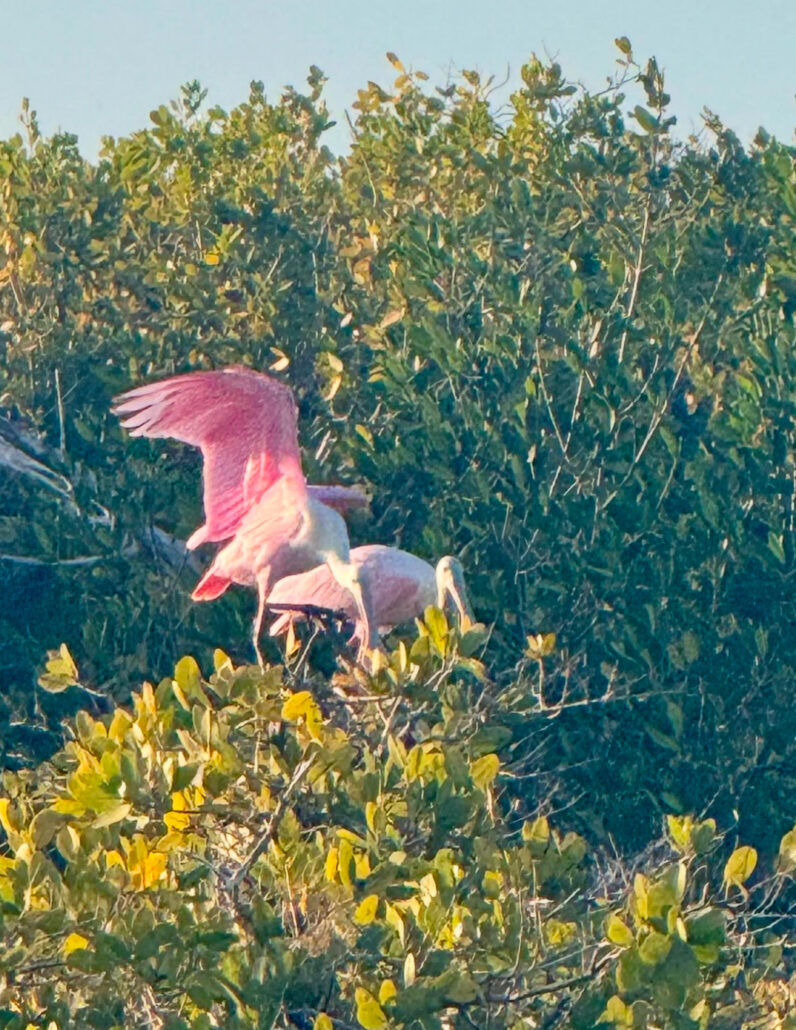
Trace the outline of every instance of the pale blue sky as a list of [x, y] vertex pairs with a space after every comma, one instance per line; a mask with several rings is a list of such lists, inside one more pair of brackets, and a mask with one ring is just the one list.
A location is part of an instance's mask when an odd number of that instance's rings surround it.
[[[269, 96], [275, 97], [286, 82], [301, 88], [310, 64], [318, 64], [328, 76], [327, 103], [338, 120], [369, 78], [388, 84], [395, 74], [383, 55], [394, 50], [405, 64], [428, 72], [433, 83], [443, 84], [452, 68], [474, 68], [501, 81], [510, 71], [509, 87], [517, 82], [519, 67], [532, 51], [556, 56], [569, 76], [598, 88], [615, 66], [614, 36], [629, 35], [638, 59], [654, 53], [665, 69], [681, 136], [702, 128], [698, 113], [705, 104], [713, 109], [747, 142], [760, 124], [786, 141], [792, 141], [796, 117], [796, 0], [665, 0], [644, 3], [615, 0], [409, 0], [283, 0], [25, 0], [0, 0], [4, 40], [0, 92], [0, 137], [17, 131], [20, 99], [28, 95], [46, 133], [59, 129], [77, 133], [84, 153], [95, 157], [102, 134], [122, 135], [147, 124], [149, 110], [177, 95], [180, 83], [198, 77], [209, 90], [209, 101], [228, 108], [246, 98], [250, 79], [263, 79]], [[347, 130], [338, 126], [329, 141], [337, 149], [346, 144]]]

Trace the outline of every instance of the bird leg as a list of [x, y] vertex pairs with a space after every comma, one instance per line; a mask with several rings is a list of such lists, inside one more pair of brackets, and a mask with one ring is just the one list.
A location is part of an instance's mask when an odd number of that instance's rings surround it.
[[369, 667], [370, 654], [374, 651], [382, 649], [382, 643], [373, 616], [373, 608], [369, 586], [366, 577], [361, 578], [357, 577], [352, 592], [357, 605], [361, 627], [358, 655], [359, 661]]
[[259, 642], [266, 605], [266, 600], [272, 587], [271, 566], [266, 566], [259, 570], [256, 577], [258, 592], [258, 606], [253, 625], [253, 645], [256, 657], [261, 670], [265, 668], [264, 660], [259, 647]]

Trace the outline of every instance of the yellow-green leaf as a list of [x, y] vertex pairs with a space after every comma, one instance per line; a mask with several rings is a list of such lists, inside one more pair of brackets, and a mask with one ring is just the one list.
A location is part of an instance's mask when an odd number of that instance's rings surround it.
[[667, 816], [667, 824], [670, 836], [677, 849], [682, 852], [687, 850], [691, 845], [691, 833], [693, 822], [691, 816], [676, 816], [671, 814]]
[[632, 1014], [628, 1007], [618, 995], [614, 995], [608, 1001], [605, 1009], [599, 1018], [598, 1023], [612, 1023], [618, 1026], [632, 1026]]
[[55, 840], [56, 846], [63, 857], [69, 861], [74, 861], [77, 857], [80, 847], [80, 838], [76, 830], [70, 825], [65, 825], [57, 832]]
[[354, 920], [361, 925], [366, 925], [372, 922], [375, 918], [379, 903], [379, 896], [376, 894], [370, 894], [361, 901], [354, 913]]
[[339, 855], [337, 847], [332, 846], [327, 854], [325, 865], [325, 876], [327, 880], [333, 882], [336, 878], [338, 870], [338, 863]]
[[401, 320], [404, 314], [404, 308], [395, 309], [387, 313], [382, 319], [378, 328], [384, 329]]
[[691, 841], [695, 851], [698, 855], [702, 855], [708, 852], [714, 843], [716, 836], [716, 821], [711, 818], [697, 823], [693, 827], [691, 833]]
[[741, 846], [734, 851], [725, 864], [723, 877], [725, 885], [742, 886], [752, 874], [757, 864], [757, 851], [751, 846]]
[[644, 939], [639, 948], [639, 956], [643, 962], [650, 964], [656, 964], [662, 961], [668, 955], [672, 942], [672, 938], [665, 934], [652, 931]]
[[351, 867], [353, 860], [353, 849], [349, 841], [344, 839], [340, 841], [338, 849], [338, 872], [341, 882], [346, 886], [351, 887]]
[[65, 644], [61, 644], [58, 652], [51, 652], [52, 657], [46, 664], [47, 671], [54, 675], [68, 677], [73, 679], [77, 679], [78, 671], [76, 665], [68, 649]]
[[363, 424], [356, 424], [354, 428], [356, 433], [370, 446], [373, 447], [374, 442], [371, 430]]
[[215, 649], [213, 653], [213, 663], [215, 672], [219, 673], [228, 666], [231, 671], [232, 667], [232, 662], [228, 655], [221, 649]]
[[302, 717], [306, 717], [309, 712], [315, 703], [312, 693], [306, 690], [293, 693], [284, 703], [282, 709], [282, 718], [287, 721], [294, 722]]
[[404, 922], [397, 908], [396, 908], [387, 901], [385, 909], [385, 922], [397, 932], [402, 947], [405, 943], [406, 932]]
[[500, 767], [500, 762], [498, 757], [494, 752], [483, 756], [471, 764], [471, 777], [475, 786], [482, 790], [486, 790], [493, 782], [499, 773]]
[[48, 651], [48, 660], [46, 664], [46, 672], [39, 677], [38, 682], [41, 687], [51, 693], [56, 693], [64, 691], [69, 687], [77, 684], [78, 670], [66, 645], [62, 644], [58, 651]]
[[378, 1002], [371, 993], [363, 988], [359, 987], [355, 989], [356, 1013], [358, 1022], [366, 1030], [384, 1030], [387, 1026], [387, 1019], [383, 1010]]
[[549, 822], [546, 816], [540, 816], [535, 819], [528, 821], [523, 824], [521, 834], [524, 842], [545, 845], [549, 842], [550, 836]]
[[40, 848], [46, 847], [50, 843], [57, 832], [63, 825], [67, 817], [52, 808], [47, 808], [39, 812], [32, 820], [29, 827], [30, 837], [35, 847]]
[[535, 660], [539, 661], [553, 653], [556, 645], [556, 633], [541, 634], [529, 635], [527, 638], [527, 652], [528, 656]]
[[629, 947], [634, 943], [635, 939], [634, 934], [622, 919], [615, 914], [611, 914], [607, 919], [605, 933], [607, 938], [611, 941], [623, 947]]
[[188, 655], [180, 659], [175, 667], [173, 679], [182, 691], [188, 697], [194, 695], [199, 686], [200, 680], [200, 672], [199, 667], [195, 659], [192, 656]]
[[105, 811], [94, 820], [92, 824], [94, 828], [101, 828], [112, 825], [125, 819], [130, 813], [133, 807], [130, 803], [122, 802]]
[[796, 868], [796, 826], [786, 833], [781, 839], [778, 856], [778, 868], [780, 872], [788, 872]]
[[63, 943], [63, 952], [65, 956], [70, 954], [76, 950], [88, 948], [89, 944], [88, 939], [78, 933], [70, 933]]
[[380, 986], [379, 995], [379, 1001], [382, 1005], [385, 1004], [397, 996], [397, 987], [391, 979], [385, 979]]
[[445, 654], [448, 629], [447, 621], [443, 612], [438, 608], [434, 606], [430, 606], [425, 609], [423, 618], [430, 640], [441, 656]]

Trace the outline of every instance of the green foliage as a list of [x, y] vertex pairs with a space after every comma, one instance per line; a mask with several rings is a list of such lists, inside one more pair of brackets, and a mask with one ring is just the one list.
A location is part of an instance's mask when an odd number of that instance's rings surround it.
[[130, 708], [119, 708], [98, 719], [80, 711], [65, 748], [38, 769], [4, 774], [0, 818], [6, 841], [0, 859], [0, 1019], [6, 1028], [159, 1026], [164, 1028], [359, 1027], [370, 1030], [559, 1025], [632, 1027], [789, 1026], [780, 1020], [784, 948], [794, 945], [796, 929], [777, 912], [793, 901], [790, 872], [754, 874], [740, 847], [729, 857], [723, 879], [747, 886], [725, 897], [721, 887], [725, 845], [710, 825], [711, 847], [695, 847], [707, 824], [685, 819], [669, 827], [678, 853], [664, 847], [636, 873], [599, 867], [581, 836], [560, 830], [542, 813], [523, 817], [505, 789], [514, 765], [511, 745], [484, 753], [487, 731], [510, 715], [503, 692], [474, 678], [455, 630], [446, 626], [443, 652], [410, 659], [405, 646], [395, 649], [372, 679], [353, 668], [332, 679], [287, 677], [283, 667], [236, 666], [219, 650], [207, 680], [188, 656], [157, 687], [145, 682]]
[[230, 112], [203, 107], [200, 86], [190, 83], [179, 102], [152, 111], [150, 128], [106, 143], [96, 166], [81, 159], [73, 136], [41, 137], [29, 111], [26, 134], [0, 144], [0, 398], [12, 417], [0, 429], [18, 453], [0, 499], [6, 685], [0, 718], [6, 763], [17, 765], [54, 749], [64, 713], [86, 702], [74, 686], [52, 695], [29, 689], [38, 657], [64, 640], [102, 695], [124, 701], [136, 676], [166, 673], [175, 655], [189, 650], [206, 662], [216, 641], [230, 641], [236, 660], [245, 660], [251, 599], [235, 591], [211, 606], [187, 599], [201, 562], [179, 544], [199, 521], [198, 458], [175, 444], [126, 440], [108, 411], [110, 396], [127, 386], [168, 373], [240, 361], [284, 375], [298, 391], [306, 468], [314, 480], [365, 480], [374, 494], [372, 518], [353, 525], [354, 538], [396, 543], [432, 558], [455, 550], [465, 562], [479, 617], [492, 626], [488, 663], [495, 679], [518, 679], [535, 678], [536, 696], [517, 712], [553, 711], [515, 788], [525, 805], [589, 798], [575, 813], [581, 833], [636, 849], [655, 835], [661, 816], [706, 809], [725, 827], [740, 813], [740, 835], [770, 857], [793, 816], [785, 807], [794, 790], [796, 638], [793, 633], [794, 273], [794, 150], [762, 132], [748, 150], [710, 113], [705, 142], [675, 139], [661, 72], [654, 60], [640, 65], [622, 36], [618, 77], [598, 95], [575, 88], [557, 64], [530, 59], [508, 110], [498, 117], [489, 105], [490, 82], [469, 71], [440, 91], [390, 57], [397, 76], [388, 90], [372, 83], [358, 94], [352, 151], [337, 159], [324, 146], [323, 76], [313, 68], [306, 96], [291, 89], [272, 102], [254, 82], [249, 99]]

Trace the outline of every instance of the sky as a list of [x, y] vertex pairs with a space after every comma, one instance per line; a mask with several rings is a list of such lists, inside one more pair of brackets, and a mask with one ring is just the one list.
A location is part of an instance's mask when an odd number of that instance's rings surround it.
[[499, 97], [505, 98], [519, 80], [519, 70], [532, 52], [556, 58], [569, 78], [597, 90], [616, 69], [615, 36], [628, 35], [638, 60], [654, 54], [665, 71], [679, 136], [701, 131], [700, 111], [707, 105], [747, 143], [761, 125], [784, 141], [793, 143], [796, 121], [796, 0], [661, 0], [645, 3], [611, 0], [403, 0], [145, 0], [0, 0], [0, 19], [5, 40], [0, 84], [0, 138], [16, 133], [22, 96], [28, 96], [45, 134], [60, 130], [77, 134], [83, 154], [95, 159], [103, 135], [121, 136], [148, 124], [149, 111], [177, 96], [181, 83], [197, 78], [209, 91], [208, 102], [229, 109], [246, 98], [251, 79], [263, 80], [267, 95], [275, 100], [286, 83], [302, 89], [310, 64], [319, 65], [329, 78], [325, 93], [329, 109], [339, 123], [326, 140], [339, 153], [351, 138], [343, 116], [369, 78], [388, 86], [396, 74], [384, 56], [393, 50], [407, 66], [427, 72], [433, 85], [444, 85], [457, 69], [473, 69], [507, 83]]

